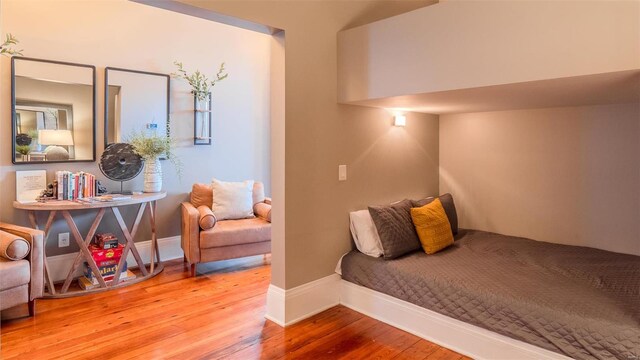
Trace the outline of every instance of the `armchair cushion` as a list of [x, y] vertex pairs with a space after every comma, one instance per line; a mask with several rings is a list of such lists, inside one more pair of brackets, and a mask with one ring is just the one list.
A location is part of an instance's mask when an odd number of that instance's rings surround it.
[[270, 241], [271, 237], [271, 224], [260, 218], [253, 218], [251, 219], [231, 220], [219, 221], [214, 228], [200, 232], [200, 247], [204, 249], [207, 248], [221, 247]]
[[10, 289], [15, 287], [29, 284], [30, 280], [30, 274], [31, 270], [29, 261], [25, 260], [17, 260], [19, 261], [8, 260], [4, 258], [0, 258], [0, 275], [0, 291]]
[[213, 179], [212, 183], [213, 193], [212, 211], [218, 220], [237, 219], [254, 218], [253, 207], [253, 193], [254, 181], [250, 180], [239, 182], [227, 182]]
[[217, 220], [211, 209], [205, 205], [202, 205], [197, 208], [199, 215], [199, 222], [198, 220], [199, 225], [202, 230], [207, 230], [213, 228], [216, 224]]
[[254, 206], [254, 213], [258, 216], [262, 218], [270, 223], [271, 221], [271, 205], [268, 204], [264, 202], [259, 202], [261, 203], [256, 203]]
[[29, 242], [23, 238], [0, 230], [0, 256], [8, 260], [15, 260], [13, 261], [24, 259], [29, 254], [30, 246]]

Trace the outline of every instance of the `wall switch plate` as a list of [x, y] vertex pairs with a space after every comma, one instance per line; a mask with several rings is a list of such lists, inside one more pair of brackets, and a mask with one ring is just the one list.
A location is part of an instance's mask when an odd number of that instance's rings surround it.
[[339, 181], [346, 181], [347, 179], [347, 165], [339, 165]]
[[68, 247], [69, 245], [69, 234], [67, 231], [66, 233], [62, 233], [58, 234], [58, 247]]

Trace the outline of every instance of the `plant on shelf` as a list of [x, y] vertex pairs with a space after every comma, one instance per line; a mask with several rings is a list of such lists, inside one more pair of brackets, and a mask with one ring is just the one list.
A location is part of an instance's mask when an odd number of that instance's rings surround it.
[[186, 80], [192, 88], [192, 92], [199, 100], [204, 101], [214, 86], [219, 82], [227, 78], [228, 74], [225, 69], [225, 62], [221, 63], [220, 67], [214, 78], [210, 80], [209, 78], [198, 70], [191, 74], [187, 73], [181, 62], [175, 61], [173, 62], [177, 67], [177, 73], [172, 74], [174, 77]]
[[175, 146], [173, 141], [170, 137], [160, 135], [154, 132], [134, 131], [126, 138], [126, 142], [132, 145], [135, 153], [144, 159], [144, 192], [160, 192], [162, 187], [162, 172], [160, 160], [160, 156], [166, 156], [173, 165], [179, 178], [181, 178], [182, 164], [173, 151]]
[[12, 34], [8, 33], [4, 42], [0, 46], [0, 55], [7, 56], [22, 56], [22, 50], [17, 50], [13, 49], [13, 46], [17, 45], [20, 41], [15, 37]]

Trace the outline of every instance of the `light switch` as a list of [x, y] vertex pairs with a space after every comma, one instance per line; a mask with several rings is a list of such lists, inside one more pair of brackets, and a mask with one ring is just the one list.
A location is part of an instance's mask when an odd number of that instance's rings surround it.
[[339, 181], [346, 181], [347, 179], [347, 166], [345, 165], [339, 165]]

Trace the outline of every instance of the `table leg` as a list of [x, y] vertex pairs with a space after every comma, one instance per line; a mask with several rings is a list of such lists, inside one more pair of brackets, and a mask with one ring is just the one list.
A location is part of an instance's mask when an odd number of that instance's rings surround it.
[[[50, 294], [55, 295], [56, 293], [54, 285], [50, 275], [49, 270], [48, 262], [46, 254], [46, 246], [50, 228], [57, 212], [55, 211], [50, 211], [44, 230], [43, 248], [44, 268], [44, 279], [46, 287], [49, 289]], [[35, 229], [40, 229], [37, 222], [36, 211], [28, 211], [28, 216], [32, 226]]]
[[[136, 261], [143, 276], [148, 275], [148, 272], [136, 248], [134, 243], [133, 238], [126, 225], [117, 207], [111, 207], [112, 211], [126, 239], [127, 243], [123, 252], [123, 258], [127, 250], [131, 251]], [[144, 210], [142, 206], [139, 212], [133, 227], [133, 229], [137, 230], [140, 221]]]
[[84, 256], [87, 262], [97, 279], [101, 287], [107, 287], [106, 283], [103, 278], [88, 248], [87, 244], [85, 244], [81, 235], [69, 211], [65, 210], [62, 213], [74, 238], [80, 249], [80, 254]]
[[[133, 243], [128, 241], [127, 236], [123, 229], [125, 236], [126, 243], [122, 253], [121, 258], [119, 263], [111, 286], [116, 286], [119, 282], [120, 276], [125, 263], [129, 252]], [[128, 235], [133, 239], [137, 232], [140, 221], [144, 213], [146, 207], [146, 203], [142, 203], [139, 207], [137, 215], [134, 221], [131, 233]], [[118, 220], [118, 216], [121, 214], [117, 211], [117, 216], [115, 211], [114, 214], [120, 225], [127, 227], [121, 217]], [[122, 220], [122, 223], [119, 222]]]
[[[83, 257], [82, 252], [79, 252], [76, 257], [70, 269], [66, 279], [61, 290], [61, 293], [66, 293], [74, 277], [75, 273], [77, 269], [80, 265]], [[84, 240], [84, 245], [88, 247], [105, 213], [105, 209], [101, 208], [98, 212]]]
[[156, 211], [156, 202], [154, 201], [150, 203], [150, 216], [149, 216], [151, 228], [151, 233], [152, 237], [151, 240], [150, 263], [150, 272], [152, 273], [154, 272], [156, 251], [158, 246], [157, 245], [156, 225], [155, 221]]

